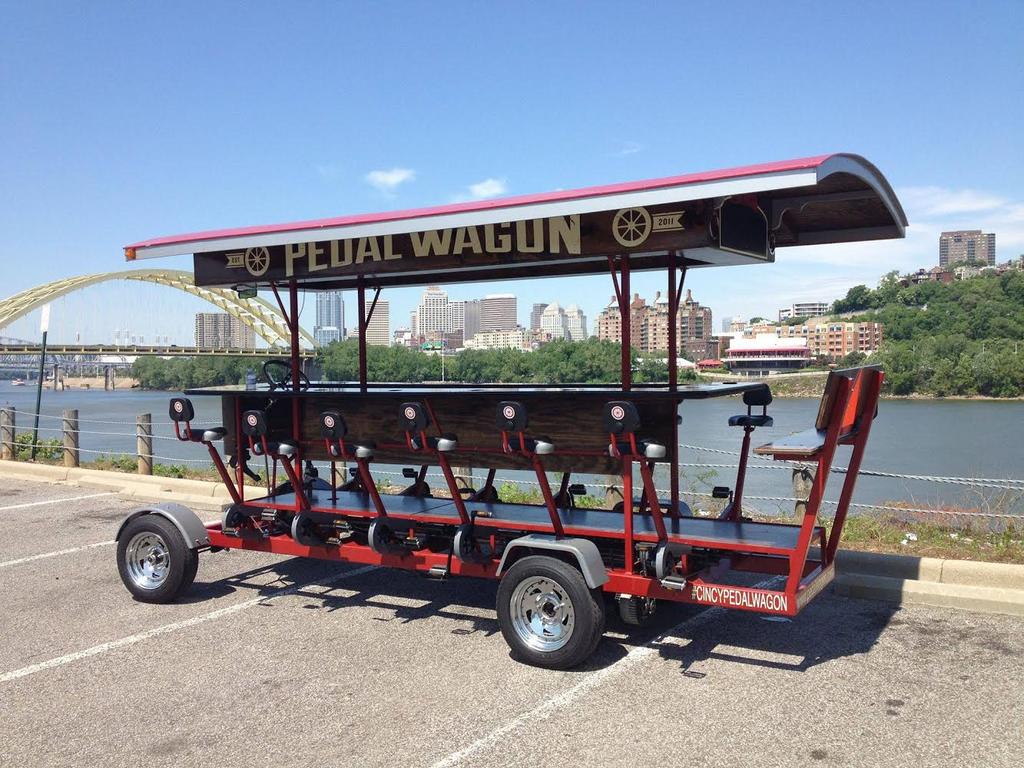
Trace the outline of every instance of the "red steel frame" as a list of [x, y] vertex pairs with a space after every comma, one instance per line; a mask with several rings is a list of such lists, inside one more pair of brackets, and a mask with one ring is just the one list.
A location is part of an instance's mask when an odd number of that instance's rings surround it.
[[[541, 459], [525, 449], [525, 435], [518, 435], [518, 447], [503, 434], [502, 451], [516, 450], [529, 458], [540, 484], [551, 524], [516, 523], [517, 530], [623, 540], [624, 566], [609, 569], [604, 591], [790, 616], [795, 614], [833, 578], [835, 556], [872, 421], [882, 379], [880, 371], [861, 368], [852, 378], [838, 377], [826, 431], [815, 455], [817, 471], [795, 546], [788, 548], [717, 539], [712, 542], [670, 536], [654, 486], [650, 463], [638, 453], [634, 434], [627, 437], [632, 450], [621, 454], [624, 508], [622, 532], [565, 526], [559, 517]], [[400, 554], [375, 553], [369, 546], [348, 541], [339, 545], [306, 546], [285, 535], [240, 538], [223, 534], [219, 523], [208, 525], [211, 547], [235, 548], [416, 570], [444, 567], [453, 575], [496, 578], [498, 562], [463, 562], [447, 553], [416, 551]], [[302, 468], [302, 397], [292, 397], [292, 438], [299, 447], [294, 460], [280, 459], [296, 491], [294, 504], [279, 504], [268, 498], [248, 502], [251, 506], [296, 512], [308, 509], [346, 516], [400, 518], [390, 514], [376, 489], [366, 460], [347, 456], [343, 445], [338, 447], [343, 460], [354, 459], [361, 480], [373, 503], [374, 511], [316, 507], [305, 500], [296, 468]], [[687, 575], [684, 589], [672, 588], [636, 570], [637, 543], [665, 543], [706, 548], [718, 553], [718, 564]], [[620, 311], [622, 389], [627, 392], [632, 388], [630, 269], [628, 254], [607, 259]], [[680, 254], [670, 254], [667, 260], [669, 311], [668, 354], [669, 388], [678, 391], [678, 314], [686, 268]], [[854, 446], [830, 535], [816, 522], [835, 452], [839, 444]], [[291, 332], [292, 393], [301, 391], [298, 321], [298, 284], [292, 279], [288, 285], [288, 312], [274, 284], [272, 288]], [[759, 589], [715, 583], [716, 575], [725, 569], [772, 574], [786, 578], [783, 590]], [[364, 283], [358, 282], [359, 385], [362, 392], [367, 390], [366, 330], [379, 296], [379, 287], [367, 312]], [[244, 462], [240, 460], [233, 480], [214, 446], [205, 442], [217, 469], [235, 503], [244, 504]], [[678, 457], [678, 418], [673, 423], [669, 517], [679, 516]], [[447, 457], [435, 452], [462, 523], [470, 522]], [[746, 429], [731, 518], [738, 522], [750, 435]], [[633, 497], [633, 462], [639, 466], [645, 508], [638, 512]], [[651, 514], [655, 524], [655, 534], [634, 533], [634, 515]], [[450, 516], [416, 514], [415, 522], [452, 525]], [[477, 517], [471, 524], [483, 530], [509, 527], [508, 523]], [[470, 446], [462, 450], [492, 454], [496, 449]], [[821, 550], [817, 559], [809, 559], [811, 544], [817, 542]], [[775, 459], [805, 459], [779, 451]], [[238, 436], [241, 418], [236, 401], [235, 432]], [[568, 455], [590, 455], [582, 451], [559, 451]], [[432, 421], [441, 430], [428, 403]]]

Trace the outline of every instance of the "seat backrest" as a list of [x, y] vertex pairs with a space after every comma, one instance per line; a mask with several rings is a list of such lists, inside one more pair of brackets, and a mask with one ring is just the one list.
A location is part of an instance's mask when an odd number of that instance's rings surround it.
[[422, 404], [418, 402], [406, 402], [401, 405], [400, 410], [400, 427], [404, 432], [419, 433], [423, 432], [428, 428], [429, 420], [426, 411]]
[[773, 400], [770, 389], [767, 385], [763, 385], [762, 387], [744, 392], [743, 397], [744, 404], [750, 407], [758, 406], [763, 407], [767, 407]]
[[169, 415], [172, 421], [179, 422], [190, 422], [194, 417], [194, 409], [192, 403], [188, 398], [181, 397], [171, 398], [169, 405]]
[[252, 437], [265, 437], [268, 431], [265, 413], [259, 410], [249, 410], [244, 413], [242, 419], [242, 430], [245, 435]]
[[524, 432], [528, 425], [528, 414], [524, 405], [517, 401], [503, 401], [498, 404], [496, 415], [496, 425], [499, 430], [506, 432]]
[[347, 434], [347, 427], [343, 418], [337, 411], [327, 411], [321, 413], [319, 419], [321, 436], [326, 439], [334, 441], [344, 438]]
[[869, 385], [882, 375], [881, 368], [877, 366], [864, 366], [856, 368], [834, 370], [829, 373], [819, 407], [815, 425], [816, 429], [823, 430], [829, 427], [831, 416], [842, 388], [841, 384], [846, 383], [846, 395], [841, 418], [840, 433], [846, 434], [857, 429], [869, 398]]
[[640, 429], [640, 420], [638, 412], [634, 404], [629, 401], [612, 401], [605, 404], [603, 419], [604, 427], [606, 432], [617, 435], [626, 433], [635, 432]]
[[820, 401], [814, 427], [818, 430], [824, 430], [828, 428], [835, 401], [839, 395], [840, 383], [845, 377], [837, 371], [830, 371], [827, 377], [825, 387]]

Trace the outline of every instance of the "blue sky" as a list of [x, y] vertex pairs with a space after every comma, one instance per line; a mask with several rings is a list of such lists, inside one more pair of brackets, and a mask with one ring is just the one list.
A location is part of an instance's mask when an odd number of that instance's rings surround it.
[[[880, 167], [896, 188], [913, 224], [907, 241], [783, 250], [776, 265], [696, 271], [687, 280], [696, 297], [721, 316], [767, 314], [797, 299], [833, 299], [858, 282], [874, 283], [888, 269], [931, 265], [941, 229], [968, 227], [996, 231], [1001, 260], [1024, 252], [1024, 51], [1024, 2], [786, 3], [211, 3], [3, 3], [0, 30], [0, 255], [5, 295], [63, 276], [122, 269], [120, 246], [146, 237], [185, 231], [425, 205], [479, 196], [536, 192], [841, 151], [860, 152]], [[191, 339], [191, 315], [203, 305], [163, 289], [120, 283], [91, 289], [54, 303], [53, 334], [67, 340], [112, 340], [115, 327], [183, 343]], [[524, 323], [532, 301], [578, 302], [592, 319], [613, 292], [607, 278], [453, 287], [455, 299], [514, 289]], [[389, 291], [393, 326], [405, 323], [419, 293], [413, 289]], [[634, 279], [635, 288], [651, 299], [663, 280], [652, 275]], [[0, 333], [34, 337], [36, 320], [29, 318]], [[189, 260], [162, 260], [138, 266], [189, 266]]]

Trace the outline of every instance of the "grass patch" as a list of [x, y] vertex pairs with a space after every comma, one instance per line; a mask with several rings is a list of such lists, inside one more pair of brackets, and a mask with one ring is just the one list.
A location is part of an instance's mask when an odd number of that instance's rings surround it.
[[[847, 518], [840, 547], [865, 551], [940, 558], [1024, 564], [1024, 533], [1011, 524], [999, 531], [982, 530], [970, 525], [955, 525], [916, 520], [904, 520], [892, 515], [858, 515]], [[831, 520], [825, 526], [831, 529]]]

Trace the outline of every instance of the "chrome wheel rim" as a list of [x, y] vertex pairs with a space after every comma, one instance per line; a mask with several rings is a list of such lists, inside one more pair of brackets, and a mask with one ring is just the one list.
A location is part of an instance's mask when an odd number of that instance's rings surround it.
[[132, 537], [128, 544], [125, 557], [128, 574], [133, 583], [141, 589], [152, 590], [159, 588], [166, 580], [169, 574], [170, 562], [168, 545], [159, 534], [151, 532], [141, 532]]
[[575, 624], [575, 612], [572, 602], [564, 588], [554, 580], [546, 577], [529, 577], [520, 582], [514, 590], [510, 602], [512, 625], [518, 637], [531, 649], [543, 652], [555, 651], [566, 645], [572, 636]]

